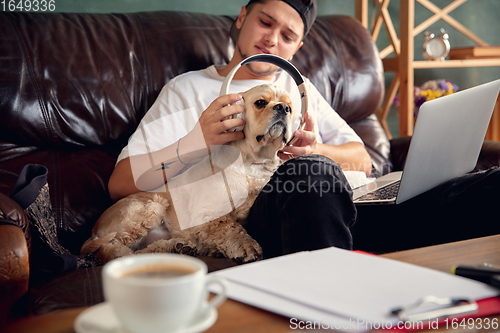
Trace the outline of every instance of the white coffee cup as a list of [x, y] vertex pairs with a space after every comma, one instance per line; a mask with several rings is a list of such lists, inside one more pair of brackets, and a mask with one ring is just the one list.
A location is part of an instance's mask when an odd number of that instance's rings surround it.
[[[207, 265], [202, 261], [192, 257], [177, 254], [155, 253], [153, 254], [139, 254], [116, 259], [106, 264], [103, 269], [103, 286], [106, 301], [110, 303], [118, 319], [127, 331], [139, 333], [154, 333], [179, 332], [195, 318], [220, 305], [226, 300], [227, 281], [219, 277], [207, 275]], [[212, 283], [218, 283], [223, 290], [208, 302], [208, 293], [207, 285]]]

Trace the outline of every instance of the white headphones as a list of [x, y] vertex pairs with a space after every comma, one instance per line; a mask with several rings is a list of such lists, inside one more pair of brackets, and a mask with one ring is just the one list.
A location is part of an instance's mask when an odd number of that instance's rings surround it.
[[[236, 72], [242, 66], [254, 62], [266, 62], [278, 66], [287, 72], [294, 80], [297, 85], [301, 99], [301, 113], [292, 126], [292, 133], [299, 129], [303, 128], [305, 121], [305, 115], [307, 111], [307, 95], [304, 81], [299, 71], [288, 61], [278, 56], [267, 54], [258, 54], [247, 58], [235, 66], [226, 77], [222, 85], [219, 96], [223, 96], [229, 94], [229, 86]], [[298, 138], [294, 137], [286, 144], [291, 146]], [[235, 128], [236, 131], [241, 131], [243, 128]]]

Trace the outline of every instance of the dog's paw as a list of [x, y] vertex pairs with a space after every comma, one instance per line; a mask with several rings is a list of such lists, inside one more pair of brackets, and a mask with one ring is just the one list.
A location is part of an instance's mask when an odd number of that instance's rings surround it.
[[248, 241], [240, 245], [238, 249], [236, 249], [232, 254], [232, 258], [242, 263], [253, 262], [262, 259], [263, 255], [262, 249], [260, 245], [256, 241], [252, 239], [251, 241]]
[[128, 247], [121, 244], [113, 244], [109, 243], [105, 244], [95, 253], [99, 261], [104, 264], [114, 259], [125, 256], [132, 255], [133, 251]]
[[184, 254], [192, 256], [196, 256], [197, 254], [196, 246], [191, 242], [187, 241], [177, 238], [173, 239], [165, 240], [163, 239], [155, 242], [149, 245], [145, 248], [137, 251], [134, 253], [175, 253]]
[[191, 246], [188, 244], [180, 242], [175, 245], [173, 251], [175, 253], [183, 254], [192, 256], [196, 256], [197, 254], [196, 248], [193, 246]]

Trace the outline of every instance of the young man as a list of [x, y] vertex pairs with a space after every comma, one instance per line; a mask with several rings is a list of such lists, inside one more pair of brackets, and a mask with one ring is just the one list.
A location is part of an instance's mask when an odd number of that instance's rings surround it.
[[[139, 128], [121, 154], [109, 182], [109, 191], [112, 198], [116, 200], [136, 192], [152, 190], [161, 186], [185, 167], [203, 157], [224, 143], [243, 138], [243, 132], [225, 132], [231, 128], [244, 125], [244, 119], [225, 119], [244, 110], [241, 105], [232, 105], [242, 97], [236, 94], [217, 97], [224, 78], [232, 68], [249, 56], [264, 53], [273, 54], [288, 60], [302, 47], [304, 38], [315, 20], [317, 9], [315, 0], [258, 0], [249, 2], [241, 11], [235, 23], [239, 35], [231, 61], [225, 66], [213, 66], [201, 71], [186, 73], [171, 80], [163, 89], [155, 103], [145, 116]], [[340, 166], [346, 170], [360, 170], [370, 174], [371, 160], [361, 140], [320, 95], [310, 82], [306, 80], [309, 102], [304, 130], [294, 132], [298, 140], [293, 146], [287, 146], [279, 156], [288, 161], [281, 166], [256, 201], [250, 212], [247, 230], [263, 247], [265, 258], [287, 253], [333, 246], [352, 249], [352, 239], [349, 228], [354, 222], [357, 213], [351, 199], [351, 193]], [[234, 78], [233, 85], [241, 92], [264, 82], [280, 85], [290, 92], [296, 90], [295, 82], [285, 73], [279, 72], [276, 66], [266, 63], [251, 63], [239, 69]], [[296, 184], [287, 190], [278, 185], [285, 183]], [[325, 188], [316, 188], [320, 183]]]
[[[229, 64], [221, 68], [216, 68], [217, 74], [224, 78], [234, 66], [249, 56], [261, 53], [269, 53], [291, 60], [296, 51], [303, 45], [304, 25], [299, 13], [285, 1], [276, 1], [250, 1], [248, 7], [243, 7], [235, 25], [240, 29], [240, 36], [237, 42], [235, 53]], [[227, 129], [243, 125], [244, 121], [240, 119], [231, 119], [222, 121], [225, 117], [242, 112], [242, 106], [238, 105], [226, 106], [242, 99], [237, 93], [217, 98], [217, 95], [207, 96], [214, 101], [205, 106], [195, 129], [182, 138], [178, 153], [185, 155], [181, 162], [187, 163], [207, 152], [202, 146], [217, 146], [243, 137], [243, 133], [239, 132], [224, 133]], [[357, 168], [370, 174], [371, 161], [360, 140], [340, 145], [324, 145], [318, 141], [314, 131], [308, 130], [295, 133], [300, 141], [292, 147], [287, 147], [283, 152], [297, 156], [301, 155], [318, 154], [328, 156], [347, 169]], [[122, 159], [122, 154], [110, 181], [110, 192], [113, 199], [118, 199], [139, 191], [153, 189], [161, 185], [162, 179], [155, 179], [148, 183], [144, 176], [138, 189], [130, 165], [130, 158]], [[236, 74], [233, 80], [262, 80], [273, 82], [277, 67], [266, 63], [253, 63], [241, 68]], [[177, 82], [196, 79], [192, 75], [187, 78], [182, 75], [164, 88], [157, 101], [149, 113], [160, 112], [162, 100], [181, 98], [173, 95], [188, 94], [184, 92], [178, 94], [175, 90]], [[163, 149], [159, 161], [176, 161], [177, 140], [171, 146]], [[200, 101], [197, 105], [179, 103], [165, 106], [177, 110], [162, 110], [173, 113], [193, 106], [199, 108], [204, 101]], [[178, 161], [173, 165], [169, 165], [167, 180], [185, 166]], [[307, 117], [306, 129], [315, 128], [313, 117]], [[315, 1], [310, 1], [311, 11], [316, 9]], [[309, 18], [309, 29], [314, 20], [315, 16]], [[217, 80], [213, 72], [208, 74]], [[147, 115], [145, 121], [152, 121]], [[204, 89], [197, 85], [196, 90]], [[170, 97], [167, 90], [172, 90]], [[289, 2], [301, 2], [299, 0]]]

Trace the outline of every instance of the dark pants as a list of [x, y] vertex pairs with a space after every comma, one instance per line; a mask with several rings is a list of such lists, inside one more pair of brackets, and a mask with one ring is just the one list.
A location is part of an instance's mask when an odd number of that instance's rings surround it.
[[281, 165], [259, 195], [250, 211], [246, 230], [262, 246], [265, 258], [301, 251], [318, 249], [333, 246], [352, 250], [352, 237], [349, 229], [353, 224], [356, 218], [356, 210], [352, 201], [352, 192], [339, 166], [331, 160], [323, 156], [315, 155], [309, 155], [292, 159]]

